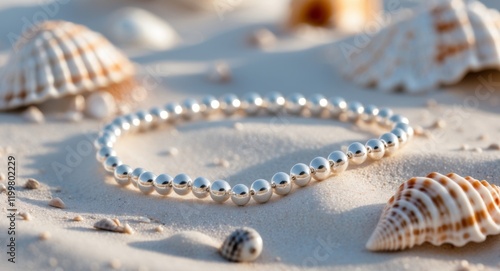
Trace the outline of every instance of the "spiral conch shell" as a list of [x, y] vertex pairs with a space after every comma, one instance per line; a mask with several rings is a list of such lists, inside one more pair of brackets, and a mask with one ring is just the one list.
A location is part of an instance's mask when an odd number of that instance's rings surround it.
[[396, 194], [390, 199], [383, 212], [376, 228], [366, 245], [367, 250], [378, 251], [385, 251], [402, 250], [428, 242], [437, 246], [447, 243], [460, 247], [469, 242], [481, 242], [485, 240], [487, 235], [500, 234], [500, 188], [485, 181], [480, 181], [470, 177], [464, 177], [451, 173], [445, 176], [438, 173], [432, 173], [425, 177], [419, 177], [413, 178], [402, 184]]
[[65, 21], [45, 21], [24, 33], [16, 45], [0, 75], [0, 110], [12, 109], [41, 102], [53, 98], [99, 90], [104, 90], [109, 92], [119, 100], [127, 100], [129, 95], [135, 95], [135, 93], [128, 93], [136, 87], [134, 76], [135, 72], [134, 65], [106, 39], [101, 35], [89, 29], [84, 26]]

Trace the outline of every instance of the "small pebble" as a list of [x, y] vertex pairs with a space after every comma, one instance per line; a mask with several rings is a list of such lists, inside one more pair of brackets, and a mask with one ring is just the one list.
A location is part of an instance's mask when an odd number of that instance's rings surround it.
[[0, 194], [1, 194], [7, 191], [7, 189], [5, 185], [4, 184], [0, 184]]
[[429, 108], [434, 108], [438, 106], [438, 102], [437, 101], [433, 99], [429, 99], [428, 101], [427, 99], [426, 106]]
[[473, 148], [472, 151], [479, 153], [482, 153], [483, 151], [483, 149], [479, 147], [475, 147], [477, 148]]
[[4, 173], [0, 173], [0, 181], [5, 181], [6, 179], [6, 177]]
[[489, 145], [488, 150], [500, 150], [500, 144], [496, 143], [493, 143]]
[[220, 83], [225, 83], [230, 81], [231, 79], [231, 72], [229, 66], [226, 62], [220, 62], [216, 63], [210, 68], [208, 76], [210, 81]]
[[478, 139], [480, 141], [484, 141], [490, 138], [489, 137], [487, 134], [483, 134], [479, 136]]
[[122, 266], [121, 262], [117, 259], [112, 259], [114, 260], [111, 260], [109, 264], [110, 268], [115, 269], [115, 270], [120, 269], [121, 265]]
[[167, 155], [174, 156], [178, 155], [179, 151], [177, 148], [173, 147], [171, 148], [167, 151], [167, 154], [169, 154]]
[[78, 222], [80, 222], [84, 220], [84, 218], [82, 216], [78, 215], [74, 217], [73, 220], [73, 221]]
[[51, 238], [51, 234], [50, 233], [46, 231], [47, 232], [44, 232], [40, 233], [38, 237], [39, 237], [39, 240], [49, 240], [47, 239]]
[[64, 209], [65, 208], [65, 204], [60, 198], [56, 197], [56, 198], [51, 199], [48, 204], [53, 207]]
[[462, 144], [460, 148], [461, 151], [469, 151], [470, 150], [470, 146], [466, 144]]
[[415, 126], [413, 127], [414, 129], [414, 134], [418, 136], [422, 136], [423, 135], [425, 131], [423, 127], [421, 126]]
[[43, 123], [45, 120], [44, 114], [36, 107], [34, 106], [29, 106], [22, 114], [22, 116], [28, 121], [34, 123]]
[[238, 122], [237, 122], [233, 124], [234, 129], [235, 129], [239, 131], [243, 130], [244, 129], [244, 125], [242, 123]]
[[250, 35], [249, 40], [249, 41], [252, 45], [262, 49], [268, 48], [273, 46], [276, 42], [276, 37], [273, 32], [272, 33], [269, 29], [263, 28], [255, 31]]
[[25, 184], [24, 187], [27, 189], [36, 189], [40, 188], [40, 183], [36, 180], [37, 179], [29, 178]]
[[221, 167], [228, 168], [230, 165], [229, 161], [228, 161], [225, 159], [216, 159], [215, 163], [216, 165]]
[[160, 225], [156, 227], [155, 230], [156, 232], [160, 233], [164, 231], [164, 230], [163, 226]]
[[26, 221], [31, 221], [32, 219], [32, 217], [30, 213], [26, 212], [19, 212], [18, 215]]
[[440, 119], [439, 119], [437, 120], [436, 120], [432, 126], [432, 128], [439, 128], [437, 129], [445, 128], [446, 126], [446, 122], [444, 120]]

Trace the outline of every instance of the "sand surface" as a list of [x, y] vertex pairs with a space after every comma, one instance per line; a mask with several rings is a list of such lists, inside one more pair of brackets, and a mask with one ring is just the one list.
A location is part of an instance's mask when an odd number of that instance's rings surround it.
[[[454, 172], [464, 176], [469, 175], [500, 185], [500, 151], [485, 150], [492, 142], [500, 143], [500, 112], [499, 73], [491, 72], [471, 75], [461, 84], [417, 96], [363, 89], [342, 79], [332, 68], [330, 54], [339, 45], [336, 34], [289, 35], [280, 32], [279, 23], [283, 15], [285, 0], [271, 4], [261, 1], [246, 8], [224, 13], [222, 19], [214, 12], [198, 14], [166, 5], [161, 1], [144, 1], [143, 6], [168, 19], [184, 39], [184, 43], [167, 52], [126, 51], [133, 60], [144, 67], [150, 96], [140, 107], [145, 108], [191, 97], [198, 98], [211, 94], [281, 91], [286, 94], [295, 92], [320, 93], [392, 108], [398, 113], [408, 116], [412, 123], [427, 128], [439, 119], [447, 123], [443, 129], [429, 129], [430, 137], [418, 137], [393, 157], [351, 168], [344, 174], [298, 190], [283, 198], [273, 196], [270, 203], [237, 208], [230, 201], [222, 205], [188, 196], [178, 197], [145, 196], [132, 189], [119, 187], [94, 158], [95, 152], [88, 148], [102, 122], [88, 119], [76, 124], [59, 121], [56, 115], [49, 113], [45, 124], [29, 124], [17, 113], [0, 113], [0, 172], [6, 174], [8, 153], [16, 158], [18, 187], [16, 202], [17, 210], [31, 212], [32, 221], [16, 220], [16, 264], [7, 262], [7, 210], [2, 208], [0, 223], [0, 270], [210, 270], [457, 270], [462, 260], [468, 261], [472, 270], [494, 270], [500, 268], [500, 236], [492, 236], [482, 243], [461, 247], [424, 245], [398, 253], [371, 253], [364, 248], [385, 203], [403, 181], [435, 171], [443, 173]], [[126, 163], [173, 175], [184, 172], [193, 177], [224, 178], [232, 185], [239, 183], [249, 184], [257, 178], [270, 179], [275, 172], [286, 171], [297, 162], [307, 163], [316, 156], [324, 156], [355, 141], [365, 141], [374, 136], [370, 129], [336, 121], [264, 116], [252, 118], [234, 118], [184, 124], [178, 127], [125, 138], [118, 143], [117, 151]], [[216, 253], [217, 247], [231, 230], [241, 226], [251, 226], [261, 233], [265, 249], [256, 263], [244, 264], [228, 263]], [[83, 23], [98, 31], [105, 32], [105, 15], [122, 3], [138, 5], [143, 1], [74, 1], [59, 5], [53, 17]], [[18, 1], [11, 0], [0, 3], [0, 47], [4, 60], [9, 48], [8, 33], [20, 33], [24, 18], [30, 18], [43, 9], [32, 0]], [[279, 40], [275, 47], [264, 51], [249, 46], [245, 41], [251, 31], [265, 26], [278, 33]], [[221, 58], [231, 64], [233, 79], [229, 84], [217, 84], [206, 80], [206, 69]], [[131, 235], [97, 231], [91, 227], [98, 219], [115, 217], [131, 225], [137, 233]], [[20, 187], [29, 177], [38, 179], [43, 185], [40, 190], [27, 190]], [[67, 204], [67, 209], [57, 209], [47, 206], [51, 197], [59, 197]], [[229, 160], [229, 168], [214, 166], [215, 159]], [[464, 144], [484, 151], [464, 151], [459, 149]], [[40, 241], [38, 236], [45, 231], [51, 234], [48, 240]], [[175, 157], [167, 154], [172, 146], [180, 151]], [[7, 197], [2, 193], [0, 206], [6, 207]], [[236, 122], [243, 123], [243, 130], [233, 129]], [[71, 221], [77, 214], [85, 219], [80, 222]], [[58, 171], [57, 165], [68, 166], [65, 172]], [[427, 107], [429, 100], [437, 101], [437, 106]], [[165, 229], [161, 233], [154, 231], [160, 224]], [[488, 5], [500, 5], [494, 1], [488, 1]], [[85, 15], [92, 10], [95, 18]]]

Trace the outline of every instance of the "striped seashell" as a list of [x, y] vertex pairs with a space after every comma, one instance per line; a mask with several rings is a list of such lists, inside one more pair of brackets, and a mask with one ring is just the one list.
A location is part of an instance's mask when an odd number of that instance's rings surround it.
[[421, 5], [410, 13], [393, 14], [390, 24], [383, 26], [382, 30], [372, 35], [363, 34], [355, 39], [354, 44], [344, 43], [339, 44], [339, 53], [336, 61], [338, 70], [348, 79], [365, 87], [376, 87], [383, 90], [396, 90], [400, 89], [414, 93], [432, 90], [442, 85], [449, 85], [457, 83], [470, 71], [481, 71], [493, 68], [500, 69], [500, 14], [497, 10], [488, 8], [478, 0], [433, 0], [431, 1], [421, 1]]
[[263, 242], [261, 237], [257, 231], [251, 228], [240, 228], [231, 233], [225, 240], [218, 252], [226, 259], [230, 261], [239, 262], [248, 262], [253, 261], [258, 258], [262, 251], [263, 246]]
[[487, 235], [500, 234], [500, 188], [485, 181], [479, 181], [471, 177], [462, 177], [452, 172], [446, 176], [438, 173], [432, 173], [425, 177], [417, 177], [409, 180], [400, 186], [396, 194], [390, 199], [383, 212], [376, 228], [366, 245], [367, 250], [378, 251], [402, 250], [428, 242], [437, 246], [447, 243], [460, 247], [470, 242], [481, 242], [485, 240]]
[[136, 85], [134, 78], [135, 70], [133, 64], [108, 41], [100, 34], [90, 30], [84, 26], [64, 21], [46, 21], [25, 32], [15, 46], [0, 76], [0, 110], [11, 109], [37, 103], [53, 98], [99, 90], [105, 90], [111, 92], [115, 98], [124, 100], [128, 99]]

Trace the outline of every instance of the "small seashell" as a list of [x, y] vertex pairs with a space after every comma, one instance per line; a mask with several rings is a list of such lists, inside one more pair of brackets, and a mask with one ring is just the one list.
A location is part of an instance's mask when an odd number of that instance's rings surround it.
[[[339, 55], [335, 62], [339, 70], [349, 79], [360, 85], [367, 87], [375, 86], [384, 90], [404, 90], [415, 93], [437, 89], [442, 85], [449, 85], [457, 83], [470, 71], [478, 72], [493, 68], [498, 69], [500, 65], [500, 55], [496, 53], [500, 45], [500, 14], [497, 10], [486, 7], [481, 1], [447, 0], [439, 1], [418, 1], [422, 4], [410, 13], [403, 13], [399, 16], [392, 17], [389, 24], [373, 35], [362, 34], [353, 40], [366, 39], [362, 46], [342, 44], [339, 47]], [[427, 45], [422, 47], [422, 41]]]
[[414, 134], [417, 136], [423, 136], [425, 132], [425, 129], [421, 126], [417, 126], [419, 125], [413, 127], [414, 129]]
[[447, 243], [460, 247], [470, 242], [481, 242], [485, 240], [487, 235], [500, 234], [500, 188], [485, 181], [479, 181], [471, 177], [464, 177], [451, 173], [445, 176], [438, 173], [432, 173], [425, 177], [419, 177], [413, 178], [402, 184], [396, 193], [388, 202], [372, 235], [366, 245], [367, 250], [380, 251], [402, 250], [428, 242], [437, 246]]
[[109, 264], [110, 268], [111, 268], [115, 270], [117, 270], [121, 268], [122, 264], [121, 264], [120, 260], [116, 259], [112, 259], [114, 260], [111, 260]]
[[116, 102], [114, 98], [110, 93], [102, 91], [98, 91], [93, 93], [87, 97], [86, 102], [86, 106], [85, 113], [90, 117], [98, 119], [102, 119], [110, 117], [117, 112], [117, 107]]
[[110, 17], [109, 24], [109, 33], [112, 39], [113, 40], [126, 47], [131, 47], [140, 49], [157, 50], [166, 50], [176, 45], [180, 40], [178, 35], [174, 29], [167, 22], [146, 10], [138, 8], [126, 7], [115, 11]]
[[0, 182], [2, 182], [6, 180], [6, 177], [4, 173], [0, 173]]
[[72, 220], [76, 222], [80, 222], [84, 220], [84, 218], [82, 216], [78, 215], [76, 216], [72, 219]]
[[136, 91], [135, 69], [133, 64], [107, 40], [101, 35], [84, 26], [65, 21], [45, 21], [25, 31], [14, 47], [14, 52], [10, 53], [0, 78], [0, 110], [12, 109], [70, 95], [75, 95], [98, 90], [111, 92], [119, 101], [129, 102], [130, 96]]
[[43, 123], [45, 120], [44, 114], [36, 107], [34, 106], [29, 106], [22, 114], [22, 116], [28, 121], [34, 123]]
[[134, 232], [135, 232], [131, 226], [128, 226], [130, 225], [126, 223], [122, 228], [123, 229], [122, 232], [128, 234], [134, 234]]
[[0, 184], [0, 194], [1, 194], [7, 191], [7, 189], [5, 185], [4, 184]]
[[56, 197], [56, 198], [51, 199], [48, 204], [50, 204], [48, 205], [54, 207], [58, 208], [63, 209], [65, 208], [65, 204], [64, 203], [60, 198]]
[[230, 234], [225, 240], [218, 252], [226, 259], [230, 261], [239, 262], [250, 262], [256, 260], [262, 252], [263, 244], [262, 238], [257, 231], [251, 228], [247, 228], [243, 228], [237, 229]]
[[51, 236], [50, 232], [45, 231], [45, 232], [40, 233], [38, 237], [39, 237], [39, 240], [43, 240], [41, 241], [47, 240], [51, 238]]
[[231, 79], [231, 73], [229, 65], [225, 62], [221, 61], [216, 63], [211, 67], [210, 68], [208, 73], [208, 77], [210, 81], [218, 83], [226, 83], [230, 81]]
[[32, 219], [32, 217], [30, 213], [26, 212], [19, 212], [18, 215], [22, 218], [24, 219], [22, 220], [31, 221]]
[[263, 28], [255, 31], [250, 35], [249, 40], [250, 44], [259, 48], [263, 49], [271, 47], [276, 43], [276, 37], [273, 32], [272, 33], [269, 29]]
[[167, 154], [171, 156], [175, 156], [178, 155], [179, 151], [177, 148], [173, 147], [172, 147], [168, 149]]
[[155, 230], [156, 232], [160, 233], [164, 231], [164, 230], [163, 226], [160, 225], [156, 227]]
[[134, 233], [133, 229], [127, 224], [123, 225], [122, 226], [119, 220], [115, 218], [113, 219], [106, 218], [99, 221], [94, 224], [94, 228], [102, 230], [104, 230], [122, 233], [132, 234]]
[[493, 143], [489, 145], [488, 150], [500, 150], [500, 144], [496, 143]]
[[27, 189], [36, 189], [40, 188], [40, 183], [36, 180], [37, 179], [29, 178], [25, 184], [24, 187]]
[[440, 119], [439, 119], [435, 121], [431, 127], [433, 128], [440, 129], [445, 128], [446, 126], [446, 122], [444, 120]]

